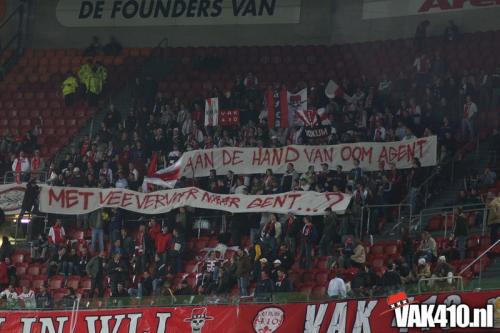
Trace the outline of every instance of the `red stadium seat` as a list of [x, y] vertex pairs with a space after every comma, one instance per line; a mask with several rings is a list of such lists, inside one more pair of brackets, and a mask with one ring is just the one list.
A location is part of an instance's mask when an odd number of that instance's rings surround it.
[[28, 267], [28, 263], [20, 263], [16, 265], [16, 276], [20, 277], [25, 275], [27, 272]]
[[52, 277], [51, 277], [48, 282], [48, 288], [52, 290], [57, 289], [59, 289], [63, 287], [63, 283], [65, 278], [61, 275], [57, 275]]
[[30, 264], [27, 270], [27, 274], [33, 276], [39, 275], [40, 273], [40, 266], [38, 264], [34, 263], [35, 264]]
[[316, 285], [311, 291], [310, 296], [313, 298], [319, 299], [320, 298], [325, 298], [326, 296], [326, 287], [323, 285]]

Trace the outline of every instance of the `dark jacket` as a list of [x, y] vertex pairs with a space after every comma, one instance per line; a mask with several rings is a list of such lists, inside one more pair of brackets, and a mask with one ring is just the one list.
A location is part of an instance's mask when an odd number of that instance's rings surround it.
[[251, 263], [250, 258], [248, 255], [244, 254], [243, 256], [237, 258], [236, 266], [236, 270], [235, 274], [237, 278], [244, 277], [248, 277], [251, 271], [252, 267]]
[[255, 295], [259, 295], [272, 293], [274, 290], [274, 286], [273, 281], [269, 278], [266, 279], [257, 281], [255, 292]]
[[457, 236], [468, 236], [468, 222], [464, 215], [462, 214], [461, 214], [456, 218], [455, 225], [455, 230], [454, 234]]
[[275, 285], [275, 292], [291, 292], [293, 291], [293, 287], [291, 282], [286, 275], [285, 277], [282, 281], [276, 280]]
[[103, 270], [102, 263], [103, 265], [103, 260], [100, 256], [96, 256], [92, 258], [89, 261], [86, 266], [86, 271], [89, 276], [95, 278], [95, 277], [99, 277], [103, 275]]

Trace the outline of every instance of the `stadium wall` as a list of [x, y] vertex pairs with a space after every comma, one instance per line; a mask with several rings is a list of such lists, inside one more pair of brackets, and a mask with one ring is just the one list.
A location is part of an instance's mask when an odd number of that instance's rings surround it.
[[[408, 37], [413, 36], [417, 24], [426, 18], [431, 21], [429, 34], [441, 34], [448, 20], [452, 19], [466, 32], [500, 29], [500, 0], [305, 0], [101, 0], [33, 0], [33, 32], [32, 46], [37, 47], [85, 47], [93, 36], [98, 35], [105, 43], [110, 35], [117, 37], [127, 47], [145, 47], [157, 45], [160, 40], [167, 38], [170, 46], [282, 45], [289, 44], [318, 44], [341, 43]], [[133, 17], [123, 18], [124, 7], [128, 6], [128, 14], [133, 13], [134, 6], [152, 2], [154, 7], [157, 1], [163, 1], [166, 7], [169, 2], [173, 5], [181, 1], [179, 8], [185, 8], [174, 18], [160, 19], [140, 18], [138, 14]], [[208, 6], [207, 17], [203, 18], [203, 10], [199, 10], [201, 3]], [[267, 10], [263, 5], [273, 6], [271, 16]], [[239, 15], [232, 15], [240, 3]], [[113, 12], [115, 19], [111, 19]]]

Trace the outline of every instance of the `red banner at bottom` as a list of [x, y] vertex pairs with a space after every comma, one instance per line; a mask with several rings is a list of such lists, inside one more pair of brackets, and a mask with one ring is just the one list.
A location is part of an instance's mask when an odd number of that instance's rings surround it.
[[[190, 306], [168, 308], [158, 307], [67, 311], [0, 311], [0, 332], [19, 333], [152, 333], [206, 333], [213, 332], [222, 333], [226, 332], [237, 333], [341, 333], [345, 332], [364, 333], [377, 333], [422, 332], [420, 328], [397, 328], [394, 312], [388, 303], [392, 298], [375, 298], [356, 300], [292, 304], [258, 304]], [[500, 332], [500, 291], [485, 292], [426, 294], [405, 300], [412, 304], [439, 304], [454, 305], [465, 304], [472, 308], [485, 308], [489, 303], [494, 308], [493, 325], [497, 328], [431, 328], [426, 332]]]

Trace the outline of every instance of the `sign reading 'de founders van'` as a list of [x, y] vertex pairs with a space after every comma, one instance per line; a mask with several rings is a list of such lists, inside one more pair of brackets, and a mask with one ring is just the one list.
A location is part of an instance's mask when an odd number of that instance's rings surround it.
[[59, 0], [56, 9], [56, 17], [61, 24], [68, 27], [133, 26], [171, 26], [194, 25], [224, 25], [247, 24], [291, 24], [300, 22], [301, 0]]

